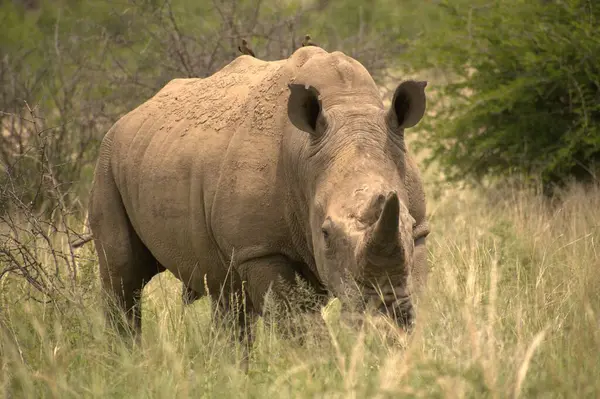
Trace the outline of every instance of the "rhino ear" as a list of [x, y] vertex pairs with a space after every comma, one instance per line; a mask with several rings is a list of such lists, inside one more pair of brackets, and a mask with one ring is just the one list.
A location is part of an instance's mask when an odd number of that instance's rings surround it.
[[320, 135], [324, 129], [324, 120], [321, 100], [319, 98], [319, 93], [317, 89], [311, 86], [300, 84], [289, 84], [290, 94], [288, 102], [288, 116], [292, 124], [297, 128], [314, 136]]
[[425, 112], [426, 104], [425, 88], [427, 85], [427, 81], [418, 81], [410, 80], [401, 83], [396, 89], [393, 98], [391, 107], [388, 113], [390, 125], [397, 129], [403, 129], [415, 126], [422, 118]]

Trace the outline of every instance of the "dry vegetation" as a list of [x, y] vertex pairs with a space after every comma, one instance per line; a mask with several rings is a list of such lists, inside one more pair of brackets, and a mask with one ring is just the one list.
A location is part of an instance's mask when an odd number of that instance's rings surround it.
[[[248, 375], [240, 369], [241, 348], [230, 341], [229, 325], [213, 326], [207, 299], [184, 309], [180, 303], [180, 286], [172, 276], [164, 273], [149, 284], [144, 294], [144, 334], [142, 347], [131, 352], [110, 330], [104, 329], [92, 247], [83, 248], [76, 262], [79, 272], [76, 286], [61, 289], [62, 297], [45, 303], [39, 294], [34, 301], [21, 299], [32, 288], [25, 280], [11, 277], [2, 279], [0, 304], [2, 329], [0, 387], [8, 397], [270, 397], [396, 397], [400, 394], [410, 397], [532, 397], [543, 396], [594, 397], [598, 395], [597, 371], [600, 366], [598, 316], [600, 309], [600, 212], [600, 187], [587, 192], [575, 185], [553, 204], [536, 195], [510, 188], [465, 190], [436, 181], [435, 170], [426, 171], [433, 232], [430, 239], [430, 259], [433, 266], [428, 289], [421, 302], [418, 327], [411, 337], [401, 336], [384, 321], [368, 315], [362, 329], [345, 323], [334, 300], [321, 314], [327, 327], [301, 328], [303, 341], [282, 333], [269, 315], [259, 322], [257, 343], [252, 351]], [[299, 316], [295, 322], [306, 327], [310, 321]], [[65, 247], [57, 234], [51, 245]]]

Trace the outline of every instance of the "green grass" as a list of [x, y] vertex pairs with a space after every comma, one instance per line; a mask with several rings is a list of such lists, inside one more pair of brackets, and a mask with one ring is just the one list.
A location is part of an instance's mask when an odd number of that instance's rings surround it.
[[[567, 191], [558, 205], [546, 205], [541, 197], [513, 189], [477, 190], [436, 183], [430, 175], [427, 186], [433, 231], [429, 240], [431, 271], [428, 288], [419, 304], [418, 326], [410, 338], [400, 333], [381, 318], [366, 316], [361, 328], [340, 318], [335, 300], [318, 316], [326, 323], [318, 323], [309, 317], [297, 317], [296, 323], [305, 327], [302, 344], [296, 337], [281, 333], [276, 324], [260, 319], [247, 375], [241, 368], [242, 349], [232, 340], [228, 325], [217, 327], [211, 324], [209, 300], [203, 299], [184, 309], [180, 302], [180, 284], [167, 272], [153, 280], [145, 290], [142, 346], [131, 351], [111, 330], [104, 328], [95, 263], [81, 262], [81, 283], [51, 305], [23, 299], [27, 286], [22, 279], [6, 278], [0, 282], [0, 392], [6, 397], [52, 397], [61, 398], [102, 397], [140, 398], [153, 397], [328, 397], [353, 398], [440, 397], [600, 397], [600, 288], [600, 187], [587, 192], [576, 186]], [[93, 256], [91, 246], [80, 250]]]

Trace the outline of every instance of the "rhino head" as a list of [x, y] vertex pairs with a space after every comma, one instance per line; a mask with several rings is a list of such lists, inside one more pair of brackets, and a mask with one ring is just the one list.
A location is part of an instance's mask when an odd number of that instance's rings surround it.
[[323, 96], [318, 88], [308, 84], [289, 84], [290, 94], [288, 105], [288, 118], [303, 137], [295, 148], [296, 156], [300, 161], [299, 172], [304, 178], [303, 191], [307, 205], [308, 245], [312, 247], [316, 269], [322, 282], [337, 296], [348, 297], [346, 293], [360, 291], [363, 304], [373, 303], [393, 316], [400, 325], [411, 326], [414, 316], [411, 282], [411, 272], [414, 261], [415, 239], [423, 239], [413, 235], [415, 220], [409, 211], [410, 187], [405, 158], [404, 129], [416, 125], [425, 114], [425, 82], [405, 81], [396, 88], [390, 109], [385, 110], [379, 97], [372, 90], [365, 94], [360, 90], [331, 90]]

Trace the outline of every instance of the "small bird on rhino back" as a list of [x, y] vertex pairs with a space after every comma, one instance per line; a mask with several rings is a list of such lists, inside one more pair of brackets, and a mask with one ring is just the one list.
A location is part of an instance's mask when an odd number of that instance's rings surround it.
[[311, 40], [311, 36], [308, 34], [306, 34], [303, 41], [302, 42], [302, 46], [317, 46], [318, 48], [318, 44], [317, 44]]
[[256, 57], [254, 52], [253, 52], [251, 48], [248, 47], [247, 42], [245, 39], [242, 39], [241, 44], [241, 46], [238, 46], [238, 50], [243, 54], [253, 56], [251, 57]]

